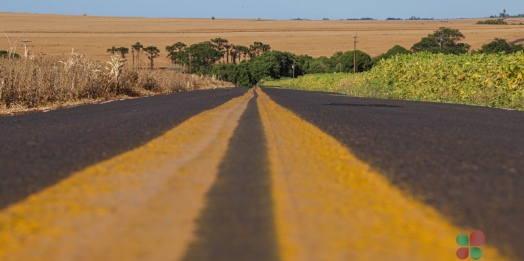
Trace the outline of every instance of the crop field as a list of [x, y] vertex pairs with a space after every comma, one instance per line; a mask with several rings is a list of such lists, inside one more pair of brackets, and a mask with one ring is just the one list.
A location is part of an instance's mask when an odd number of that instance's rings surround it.
[[[35, 57], [66, 57], [72, 49], [96, 61], [104, 62], [108, 60], [109, 54], [105, 51], [112, 46], [122, 46], [130, 48], [133, 43], [140, 42], [145, 46], [157, 46], [161, 51], [160, 57], [156, 63], [158, 67], [167, 66], [169, 62], [166, 57], [165, 46], [181, 41], [189, 45], [218, 37], [224, 38], [235, 44], [248, 45], [257, 40], [270, 45], [273, 50], [288, 51], [297, 54], [307, 54], [314, 57], [329, 56], [338, 51], [352, 50], [353, 46], [353, 35], [358, 34], [358, 44], [357, 48], [373, 56], [383, 53], [393, 46], [398, 44], [409, 49], [413, 44], [442, 26], [459, 29], [466, 36], [465, 40], [474, 50], [497, 37], [513, 41], [524, 37], [524, 25], [519, 25], [524, 19], [507, 19], [508, 25], [480, 25], [475, 23], [483, 18], [476, 19], [450, 20], [444, 23], [439, 20], [427, 21], [352, 21], [342, 20], [320, 21], [267, 20], [255, 18], [251, 20], [215, 19], [142, 18], [136, 17], [97, 17], [86, 15], [52, 15], [5, 13], [0, 13], [0, 30], [4, 31], [11, 41], [29, 39], [29, 46]], [[0, 41], [0, 50], [7, 50], [9, 46], [8, 41], [3, 34], [4, 40]], [[17, 52], [22, 55], [24, 47], [18, 46]], [[147, 60], [143, 59], [142, 66], [147, 66]]]
[[520, 52], [511, 55], [497, 54], [450, 55], [421, 53], [409, 55], [400, 55], [387, 60], [383, 60], [371, 70], [367, 72], [354, 74], [341, 73], [331, 74], [314, 74], [301, 76], [296, 79], [286, 79], [278, 81], [266, 81], [263, 85], [295, 89], [337, 92], [353, 96], [424, 101], [455, 103], [524, 110], [524, 53]]

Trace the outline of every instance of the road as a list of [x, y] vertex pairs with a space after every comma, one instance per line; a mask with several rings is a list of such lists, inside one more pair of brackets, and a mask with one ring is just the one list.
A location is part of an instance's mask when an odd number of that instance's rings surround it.
[[487, 244], [482, 246], [482, 260], [524, 260], [524, 176], [524, 112], [459, 105], [357, 98], [337, 94], [258, 88], [197, 91], [83, 106], [46, 112], [0, 118], [0, 260], [456, 260], [457, 236], [481, 229], [486, 235]]

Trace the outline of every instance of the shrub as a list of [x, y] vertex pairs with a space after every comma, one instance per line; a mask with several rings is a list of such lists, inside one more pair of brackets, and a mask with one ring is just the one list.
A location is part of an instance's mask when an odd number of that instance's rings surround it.
[[500, 25], [508, 25], [508, 24], [505, 20], [501, 19], [487, 19], [489, 20], [479, 21], [478, 20], [477, 24], [483, 24]]

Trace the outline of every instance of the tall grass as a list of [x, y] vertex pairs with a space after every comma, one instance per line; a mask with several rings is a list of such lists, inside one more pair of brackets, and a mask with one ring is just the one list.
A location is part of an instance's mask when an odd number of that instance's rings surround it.
[[111, 61], [105, 65], [94, 62], [81, 55], [72, 52], [69, 58], [65, 61], [53, 60], [30, 60], [20, 59], [10, 60], [0, 58], [0, 112], [48, 107], [58, 107], [65, 105], [100, 100], [112, 99], [118, 97], [160, 94], [216, 87], [232, 87], [232, 84], [216, 80], [210, 77], [203, 77], [179, 73], [174, 71], [142, 70], [127, 69], [125, 65], [126, 61], [116, 56], [111, 57]]

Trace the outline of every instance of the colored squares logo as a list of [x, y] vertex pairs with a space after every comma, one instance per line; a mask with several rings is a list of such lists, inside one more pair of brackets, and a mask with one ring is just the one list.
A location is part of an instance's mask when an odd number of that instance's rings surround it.
[[479, 247], [485, 244], [486, 238], [485, 234], [481, 231], [477, 230], [472, 232], [469, 237], [467, 235], [463, 234], [458, 235], [456, 239], [458, 245], [461, 246], [457, 251], [456, 254], [459, 259], [464, 260], [470, 256], [474, 260], [479, 260], [482, 256], [482, 252]]

